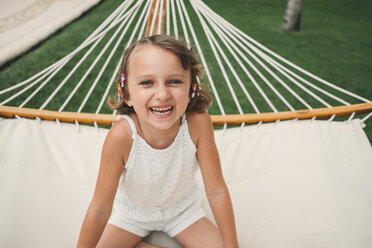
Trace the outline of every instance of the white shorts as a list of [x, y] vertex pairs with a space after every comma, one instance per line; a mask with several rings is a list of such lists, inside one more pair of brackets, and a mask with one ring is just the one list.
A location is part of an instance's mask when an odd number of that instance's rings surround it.
[[134, 234], [139, 236], [144, 237], [148, 235], [153, 231], [162, 231], [166, 233], [171, 237], [176, 236], [198, 220], [206, 216], [203, 209], [199, 203], [194, 203], [182, 212], [176, 216], [167, 221], [162, 222], [148, 223], [134, 221], [118, 215], [112, 215], [107, 223], [115, 226], [130, 232]]

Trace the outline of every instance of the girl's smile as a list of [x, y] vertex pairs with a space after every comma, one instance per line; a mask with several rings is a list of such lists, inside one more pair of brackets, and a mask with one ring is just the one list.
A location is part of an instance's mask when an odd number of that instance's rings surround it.
[[153, 45], [146, 45], [136, 48], [130, 57], [128, 68], [128, 89], [129, 95], [126, 100], [126, 104], [133, 107], [138, 117], [140, 127], [143, 133], [151, 136], [152, 132], [164, 131], [168, 131], [175, 136], [178, 130], [180, 118], [185, 112], [190, 99], [189, 95], [191, 84], [191, 75], [190, 70], [184, 69], [178, 56], [171, 52]]
[[158, 115], [159, 118], [164, 118], [168, 117], [169, 113], [170, 115], [174, 108], [175, 107], [171, 106], [169, 107], [156, 107], [150, 108], [150, 111], [156, 115]]

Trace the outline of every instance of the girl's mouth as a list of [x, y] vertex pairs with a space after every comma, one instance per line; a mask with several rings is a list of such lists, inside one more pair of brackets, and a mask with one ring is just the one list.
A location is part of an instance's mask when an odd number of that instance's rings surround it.
[[171, 113], [174, 108], [174, 106], [170, 106], [172, 107], [158, 108], [150, 108], [150, 111], [155, 114], [157, 115], [161, 115], [163, 116], [168, 114]]

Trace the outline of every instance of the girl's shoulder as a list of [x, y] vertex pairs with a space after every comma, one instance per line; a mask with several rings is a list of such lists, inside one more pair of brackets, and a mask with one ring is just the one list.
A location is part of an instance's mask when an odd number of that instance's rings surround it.
[[111, 135], [114, 141], [123, 142], [128, 141], [132, 142], [132, 131], [129, 123], [128, 120], [127, 120], [123, 118], [119, 118], [111, 128], [109, 132]]
[[128, 158], [129, 154], [132, 144], [133, 140], [132, 139], [132, 131], [130, 125], [126, 119], [120, 118], [115, 123], [110, 129], [106, 138], [105, 143], [107, 143], [117, 148], [119, 152], [123, 152], [124, 159], [126, 162], [126, 158]]
[[187, 122], [190, 135], [196, 147], [198, 147], [197, 145], [199, 140], [205, 133], [211, 131], [209, 130], [213, 130], [213, 125], [211, 119], [211, 118], [207, 112], [200, 113], [196, 112], [188, 112], [186, 115]]
[[206, 125], [211, 124], [211, 119], [210, 115], [206, 112], [199, 113], [197, 112], [187, 112], [186, 117], [189, 125], [192, 124], [205, 124], [203, 125], [208, 124]]

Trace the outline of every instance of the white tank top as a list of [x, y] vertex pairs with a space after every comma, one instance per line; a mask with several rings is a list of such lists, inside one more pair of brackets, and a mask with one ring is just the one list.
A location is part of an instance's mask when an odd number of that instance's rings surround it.
[[136, 221], [147, 222], [152, 222], [165, 221], [175, 216], [197, 201], [202, 201], [195, 178], [196, 173], [199, 167], [198, 161], [196, 155], [196, 148], [190, 136], [185, 114], [184, 114], [177, 134], [172, 144], [168, 147], [164, 149], [153, 149], [137, 132], [136, 127], [132, 119], [126, 115], [122, 115], [117, 118], [125, 118], [131, 126], [133, 143], [125, 168], [121, 176], [113, 207], [113, 213], [118, 214]]

